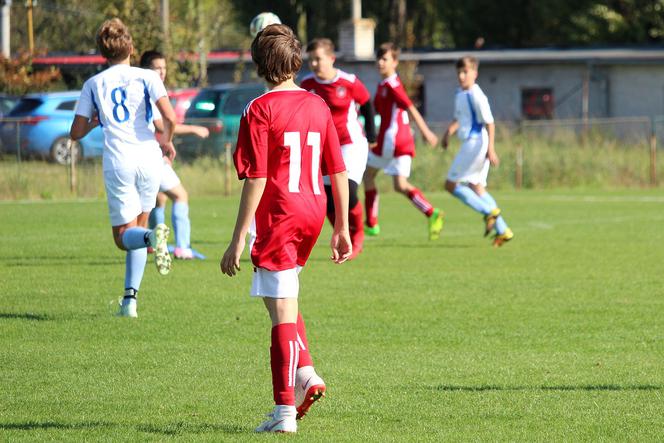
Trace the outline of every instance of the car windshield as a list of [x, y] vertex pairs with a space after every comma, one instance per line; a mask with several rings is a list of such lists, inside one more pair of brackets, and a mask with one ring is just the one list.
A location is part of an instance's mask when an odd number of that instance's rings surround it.
[[195, 98], [192, 102], [186, 114], [186, 118], [213, 118], [218, 116], [218, 108], [222, 95], [227, 91], [215, 90], [202, 90]]
[[42, 100], [34, 98], [22, 98], [18, 103], [11, 111], [8, 116], [22, 116], [28, 114], [43, 104]]

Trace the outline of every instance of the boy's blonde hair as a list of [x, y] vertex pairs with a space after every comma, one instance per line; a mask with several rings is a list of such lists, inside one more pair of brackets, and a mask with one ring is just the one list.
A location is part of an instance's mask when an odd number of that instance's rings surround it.
[[251, 52], [252, 58], [257, 67], [257, 74], [272, 84], [279, 84], [294, 76], [300, 69], [302, 65], [301, 44], [289, 26], [281, 24], [274, 24], [268, 26], [257, 34], [251, 45]]
[[476, 70], [478, 69], [479, 65], [477, 58], [470, 56], [465, 56], [457, 60], [456, 65], [456, 69], [470, 68]]
[[335, 51], [335, 46], [331, 39], [325, 38], [315, 38], [308, 44], [306, 48], [306, 52], [311, 52], [316, 50], [322, 47], [328, 55], [334, 55]]
[[384, 55], [389, 52], [395, 60], [398, 60], [400, 54], [400, 50], [397, 45], [391, 42], [387, 42], [380, 45], [377, 51], [376, 56], [377, 61]]
[[103, 57], [111, 61], [123, 60], [130, 55], [133, 48], [133, 40], [126, 25], [118, 18], [115, 18], [104, 21], [98, 31], [96, 37], [97, 45]]

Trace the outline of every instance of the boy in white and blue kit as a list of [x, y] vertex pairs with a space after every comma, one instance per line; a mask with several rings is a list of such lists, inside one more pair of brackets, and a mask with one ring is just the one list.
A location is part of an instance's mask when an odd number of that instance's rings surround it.
[[[119, 249], [126, 250], [125, 290], [119, 313], [122, 317], [136, 317], [136, 298], [143, 275], [147, 257], [147, 246], [155, 248], [155, 259], [158, 271], [162, 276], [170, 271], [171, 261], [167, 246], [169, 228], [162, 223], [153, 230], [146, 229], [149, 213], [154, 206], [163, 167], [162, 154], [172, 158], [176, 155], [172, 140], [175, 123], [175, 113], [169, 101], [166, 90], [156, 72], [130, 66], [130, 57], [133, 50], [133, 42], [128, 29], [118, 18], [104, 21], [97, 34], [97, 44], [102, 55], [108, 60], [109, 68], [87, 80], [83, 87], [70, 132], [72, 140], [79, 140], [97, 125], [102, 126], [104, 137], [103, 172], [114, 242]], [[155, 103], [164, 120], [165, 136], [161, 148], [150, 128], [152, 117], [151, 101]]]
[[445, 184], [445, 189], [464, 203], [484, 216], [485, 224], [485, 237], [495, 229], [496, 233], [493, 242], [494, 247], [499, 247], [514, 237], [512, 230], [506, 224], [494, 199], [486, 190], [489, 167], [499, 165], [499, 159], [494, 146], [495, 125], [487, 97], [476, 83], [478, 72], [478, 62], [475, 58], [467, 56], [460, 59], [456, 62], [457, 75], [460, 86], [455, 97], [454, 119], [443, 136], [442, 140], [443, 148], [447, 149], [449, 137], [456, 132], [462, 144], [450, 168]]

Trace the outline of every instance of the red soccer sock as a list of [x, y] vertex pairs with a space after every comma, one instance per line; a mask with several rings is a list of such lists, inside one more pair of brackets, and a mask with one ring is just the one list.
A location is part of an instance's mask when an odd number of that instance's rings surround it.
[[378, 196], [377, 189], [372, 189], [368, 190], [365, 190], [365, 205], [367, 217], [366, 222], [368, 227], [372, 227], [378, 224], [378, 216], [379, 200]]
[[358, 202], [349, 212], [349, 228], [353, 250], [353, 257], [357, 256], [363, 247], [364, 236], [363, 221], [363, 210], [362, 205]]
[[299, 356], [297, 368], [308, 366], [313, 366], [313, 362], [309, 351], [308, 342], [306, 332], [305, 324], [303, 320], [302, 315], [298, 312], [297, 325], [297, 336], [299, 347]]
[[272, 339], [270, 351], [273, 389], [274, 400], [276, 405], [286, 405], [295, 406], [295, 401], [294, 390], [296, 371], [298, 364], [298, 354], [297, 325], [294, 323], [283, 323], [273, 326], [271, 335]]
[[433, 214], [434, 210], [433, 206], [429, 202], [418, 188], [414, 188], [408, 193], [408, 197], [415, 206], [423, 213], [428, 217], [429, 217]]

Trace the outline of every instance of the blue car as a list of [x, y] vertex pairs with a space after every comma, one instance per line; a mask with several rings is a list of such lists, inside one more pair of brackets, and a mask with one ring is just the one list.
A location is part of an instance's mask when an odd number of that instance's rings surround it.
[[60, 164], [69, 164], [73, 146], [78, 159], [94, 157], [99, 157], [103, 154], [104, 140], [102, 131], [99, 126], [95, 128], [85, 137], [77, 143], [71, 143], [69, 139], [69, 131], [74, 118], [74, 110], [81, 91], [28, 94], [21, 98], [11, 111], [6, 115], [0, 128], [0, 153], [16, 155], [18, 147], [22, 156], [35, 156], [45, 158]]

